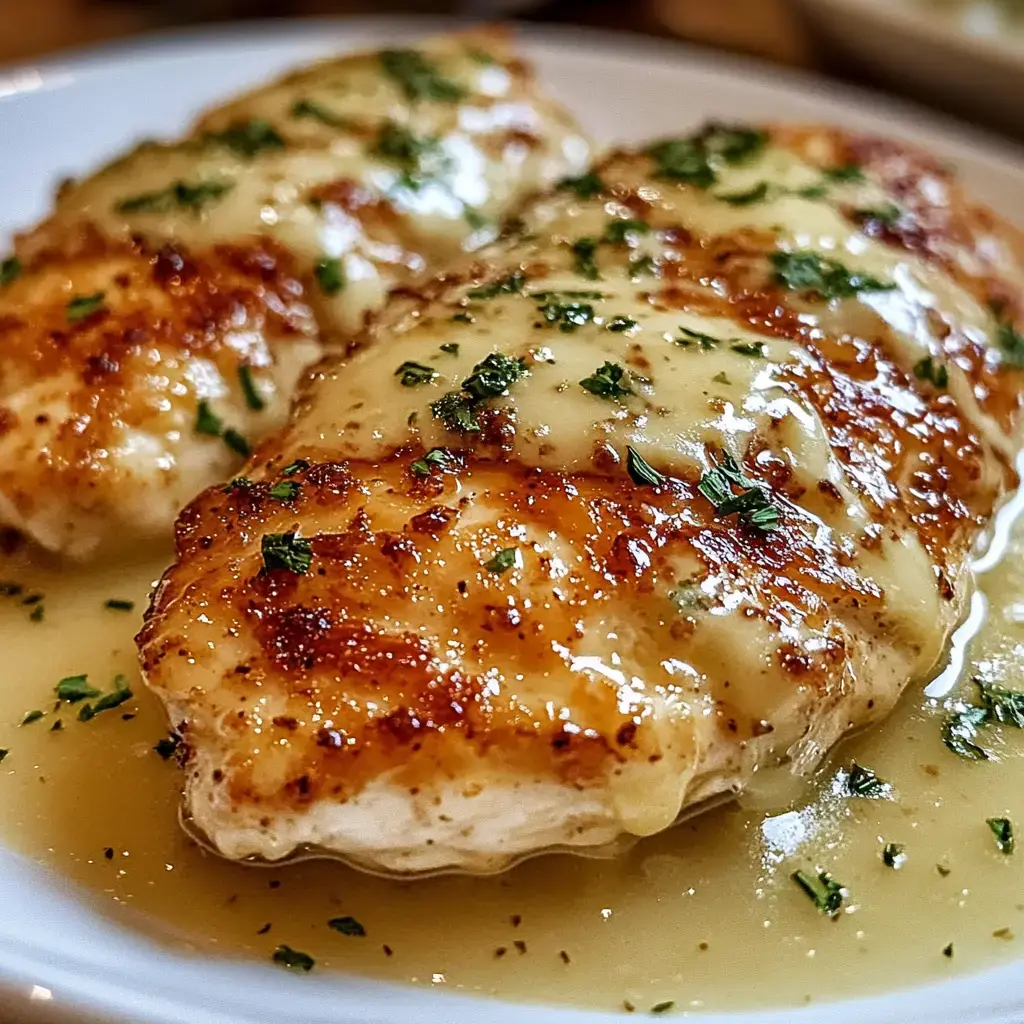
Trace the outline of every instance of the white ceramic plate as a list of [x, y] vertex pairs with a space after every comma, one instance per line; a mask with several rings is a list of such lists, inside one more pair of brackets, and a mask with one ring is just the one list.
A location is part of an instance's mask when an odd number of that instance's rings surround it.
[[[492, 1024], [595, 1024], [613, 1019], [608, 1015], [499, 1004], [334, 975], [296, 978], [273, 967], [171, 953], [101, 917], [60, 878], [48, 876], [0, 845], [0, 1021], [121, 1021], [137, 1024], [347, 1024], [449, 1024], [454, 1019]], [[204, 34], [117, 48], [0, 73], [0, 194], [4, 197], [2, 229], [9, 232], [43, 213], [58, 178], [84, 172], [138, 137], [174, 133], [201, 106], [286, 67], [326, 53], [424, 34], [439, 27], [437, 23], [357, 21], [280, 24], [245, 33]], [[524, 46], [550, 90], [574, 109], [598, 139], [633, 141], [659, 133], [680, 133], [708, 117], [750, 120], [823, 120], [885, 132], [922, 143], [957, 165], [972, 188], [1005, 215], [1014, 217], [1024, 193], [1024, 153], [886, 100], [748, 64], [702, 56], [681, 47], [573, 30], [528, 30]], [[1024, 1020], [1024, 964], [1016, 965], [918, 990], [847, 1004], [728, 1017], [731, 1024], [972, 1024], [1010, 1024]]]
[[969, 120], [979, 117], [1019, 134], [1024, 133], [1024, 108], [1019, 99], [1024, 86], [1024, 25], [1015, 33], [970, 31], [964, 14], [932, 7], [922, 0], [797, 0], [823, 39], [897, 89], [943, 105]]

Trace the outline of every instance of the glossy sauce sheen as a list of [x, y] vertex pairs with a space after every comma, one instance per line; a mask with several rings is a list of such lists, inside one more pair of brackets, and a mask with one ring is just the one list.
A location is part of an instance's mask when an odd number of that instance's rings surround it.
[[[968, 597], [967, 557], [998, 502], [1013, 484], [1021, 374], [1004, 339], [1018, 315], [1021, 275], [1014, 230], [964, 200], [948, 170], [900, 144], [823, 129], [761, 131], [712, 125], [703, 134], [605, 158], [588, 178], [526, 208], [522, 229], [417, 288], [402, 289], [345, 359], [324, 361], [303, 393], [290, 423], [246, 467], [247, 486], [207, 491], [179, 519], [177, 552], [140, 639], [145, 672], [187, 740], [186, 802], [192, 826], [228, 857], [276, 860], [304, 850], [338, 854], [380, 871], [499, 870], [526, 854], [562, 845], [591, 850], [668, 827], [685, 808], [744, 786], [781, 760], [807, 772], [844, 733], [884, 718], [907, 683], [928, 678]], [[469, 430], [438, 413], [490, 358], [515, 366], [515, 378], [475, 406], [480, 421]], [[710, 497], [708, 480], [733, 459], [746, 497], [770, 505], [770, 530]], [[260, 543], [297, 530], [309, 541], [309, 564], [299, 570], [266, 564]], [[452, 449], [448, 466], [416, 475], [415, 461], [440, 445]], [[599, 395], [585, 381], [615, 369], [626, 388]], [[650, 462], [646, 479], [629, 466], [637, 456]]]
[[[22, 597], [0, 599], [0, 637], [6, 660], [0, 687], [0, 746], [11, 751], [0, 765], [0, 827], [5, 842], [86, 888], [83, 895], [99, 911], [175, 946], [214, 955], [244, 955], [266, 963], [280, 942], [314, 956], [317, 971], [347, 970], [399, 981], [519, 999], [621, 1009], [625, 1000], [642, 1011], [669, 999], [679, 1008], [720, 1009], [827, 1001], [947, 977], [1019, 955], [1024, 935], [1024, 853], [1000, 855], [983, 819], [1004, 814], [1024, 823], [1024, 744], [1016, 730], [985, 735], [998, 763], [964, 763], [940, 741], [941, 709], [913, 692], [887, 723], [840, 747], [806, 792], [785, 784], [749, 798], [753, 805], [721, 808], [637, 845], [616, 860], [605, 862], [558, 855], [530, 861], [504, 876], [389, 882], [324, 861], [266, 870], [236, 865], [207, 854], [188, 841], [177, 824], [179, 771], [151, 750], [166, 731], [162, 708], [136, 679], [132, 639], [149, 587], [166, 562], [163, 556], [150, 563], [85, 571], [45, 571], [11, 559], [1, 564], [0, 576], [45, 594], [43, 623], [32, 623]], [[981, 581], [991, 608], [984, 630], [970, 647], [965, 677], [978, 670], [994, 681], [1018, 687], [1024, 636], [1024, 543], [1018, 540], [1007, 562]], [[130, 675], [137, 697], [87, 723], [77, 722], [76, 705], [53, 712], [54, 685], [63, 676], [86, 673], [98, 689], [106, 689], [117, 671]], [[849, 890], [848, 909], [835, 922], [820, 914], [788, 878], [794, 869], [828, 868]], [[837, 773], [856, 759], [893, 785], [891, 801], [831, 796]], [[329, 918], [352, 915], [366, 928], [366, 938], [346, 937], [327, 927]], [[881, 849], [887, 841], [904, 843], [908, 861], [896, 872], [882, 864]], [[132, 614], [101, 607], [112, 596], [137, 602]], [[48, 711], [43, 720], [19, 727], [25, 713], [37, 708]], [[58, 717], [64, 730], [48, 731]]]

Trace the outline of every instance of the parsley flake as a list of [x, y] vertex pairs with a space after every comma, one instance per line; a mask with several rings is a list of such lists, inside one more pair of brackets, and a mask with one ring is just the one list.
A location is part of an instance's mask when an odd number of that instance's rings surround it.
[[301, 489], [301, 485], [298, 481], [284, 480], [276, 483], [269, 489], [269, 496], [273, 499], [284, 502], [291, 502], [297, 499]]
[[653, 468], [632, 446], [627, 446], [627, 472], [634, 483], [639, 486], [658, 486], [664, 483], [667, 477]]
[[605, 242], [614, 245], [626, 244], [631, 236], [647, 235], [651, 229], [645, 221], [637, 219], [615, 219], [608, 222], [603, 238]]
[[13, 256], [4, 259], [0, 264], [0, 287], [7, 286], [20, 276], [23, 268], [20, 260], [17, 257]]
[[208, 204], [221, 197], [234, 187], [233, 183], [214, 181], [200, 182], [192, 184], [179, 180], [165, 189], [144, 193], [120, 201], [114, 206], [117, 213], [161, 213], [179, 209], [187, 209], [197, 214]]
[[931, 356], [926, 356], [914, 364], [913, 371], [916, 378], [931, 382], [936, 388], [945, 389], [948, 385], [949, 378], [947, 366], [934, 360]]
[[771, 184], [766, 181], [762, 181], [746, 191], [730, 193], [717, 193], [715, 198], [732, 206], [739, 207], [750, 205], [765, 201], [771, 193]]
[[699, 344], [702, 350], [707, 351], [713, 349], [720, 344], [720, 339], [714, 337], [679, 325], [678, 329], [681, 333], [682, 337], [672, 339], [674, 343], [683, 347], [688, 347], [695, 344]]
[[993, 834], [999, 851], [1006, 855], [1013, 854], [1015, 846], [1015, 840], [1012, 822], [1007, 818], [1003, 817], [997, 818], [986, 818], [986, 823]]
[[847, 183], [862, 182], [866, 179], [861, 165], [852, 162], [833, 166], [823, 169], [822, 173], [829, 181], [840, 183]]
[[197, 407], [197, 415], [194, 429], [196, 433], [209, 436], [220, 437], [223, 431], [223, 422], [211, 409], [207, 400], [199, 400]]
[[22, 726], [34, 723], [44, 717], [45, 713], [44, 711], [37, 709], [29, 712], [24, 716], [20, 724]]
[[503, 294], [521, 294], [523, 286], [526, 282], [526, 276], [521, 272], [517, 270], [504, 279], [476, 287], [467, 292], [467, 297], [471, 299], [490, 299]]
[[730, 345], [731, 351], [748, 357], [763, 358], [766, 356], [766, 346], [760, 342], [735, 342]]
[[315, 266], [314, 273], [321, 291], [328, 296], [334, 296], [343, 290], [346, 284], [346, 279], [342, 260], [337, 257], [328, 257], [324, 256]]
[[589, 280], [600, 280], [600, 273], [596, 261], [596, 255], [599, 243], [597, 239], [591, 238], [581, 238], [571, 244], [571, 249], [574, 259], [574, 272]]
[[775, 252], [770, 255], [770, 261], [774, 269], [776, 282], [794, 291], [813, 293], [825, 300], [854, 297], [862, 292], [888, 291], [895, 288], [895, 284], [885, 283], [869, 275], [851, 271], [837, 261], [808, 250], [789, 252]]
[[718, 182], [718, 170], [723, 164], [733, 166], [748, 162], [762, 151], [768, 139], [764, 133], [746, 126], [711, 124], [695, 135], [685, 138], [663, 140], [650, 146], [645, 153], [655, 161], [655, 175], [663, 179], [689, 184], [702, 189], [706, 189]]
[[242, 457], [248, 457], [251, 453], [251, 447], [247, 439], [240, 432], [233, 428], [226, 428], [223, 433], [223, 440], [227, 447]]
[[997, 329], [995, 337], [996, 344], [1002, 355], [1002, 361], [1016, 368], [1024, 368], [1024, 336], [1010, 322], [1003, 322]]
[[503, 549], [490, 559], [484, 563], [484, 568], [493, 573], [500, 574], [516, 566], [518, 554], [518, 549], [513, 547]]
[[89, 699], [99, 696], [101, 692], [88, 684], [85, 674], [65, 678], [59, 681], [55, 690], [57, 699], [71, 703], [76, 703], [82, 700]]
[[459, 353], [460, 345], [457, 343], [446, 343], [439, 346], [440, 351], [446, 354], [457, 356]]
[[580, 176], [562, 178], [555, 187], [560, 191], [573, 191], [580, 199], [590, 199], [599, 195], [604, 191], [606, 186], [597, 173], [592, 170]]
[[380, 52], [380, 59], [383, 70], [399, 85], [408, 101], [429, 100], [443, 102], [456, 102], [465, 97], [466, 91], [462, 86], [442, 75], [436, 64], [416, 49], [390, 49]]
[[[737, 514], [741, 522], [762, 532], [769, 532], [778, 527], [781, 512], [771, 502], [767, 492], [760, 485], [746, 477], [731, 455], [726, 454], [721, 464], [703, 473], [697, 490], [714, 505], [716, 517]], [[743, 488], [738, 494], [734, 493], [733, 487]]]
[[266, 403], [256, 386], [251, 367], [246, 364], [238, 367], [238, 376], [244, 399], [248, 408], [253, 411], [261, 411], [266, 408]]
[[452, 391], [431, 403], [431, 410], [434, 417], [442, 421], [447, 429], [454, 432], [467, 433], [473, 433], [480, 432], [481, 427], [476, 418], [474, 401], [457, 391]]
[[839, 883], [826, 871], [819, 871], [816, 877], [798, 869], [790, 877], [812, 901], [820, 912], [835, 917], [838, 913], [844, 898], [844, 887]]
[[247, 121], [236, 122], [223, 131], [216, 133], [208, 133], [204, 138], [205, 143], [225, 146], [245, 159], [250, 160], [263, 150], [285, 149], [285, 140], [269, 122], [261, 118], [254, 118]]
[[602, 366], [595, 370], [593, 374], [579, 381], [580, 386], [585, 390], [598, 397], [613, 400], [618, 400], [634, 393], [627, 383], [623, 383], [626, 373], [622, 366], [606, 361]]
[[538, 311], [548, 324], [557, 325], [560, 331], [564, 333], [571, 333], [580, 327], [592, 322], [595, 315], [594, 307], [588, 303], [573, 301], [548, 301], [538, 306]]
[[335, 114], [320, 104], [307, 98], [303, 98], [295, 102], [290, 111], [290, 117], [297, 119], [307, 118], [315, 120], [329, 127], [342, 128], [348, 126], [349, 122], [344, 118]]
[[863, 224], [876, 224], [886, 227], [892, 227], [896, 225], [902, 216], [902, 210], [894, 203], [886, 203], [878, 207], [870, 208], [858, 208], [853, 213], [854, 219]]
[[265, 534], [261, 541], [261, 552], [265, 569], [269, 571], [277, 569], [289, 571], [299, 575], [308, 574], [312, 559], [312, 548], [310, 542], [294, 532], [285, 533]]
[[105, 294], [102, 290], [91, 295], [85, 296], [75, 296], [66, 304], [66, 318], [69, 323], [75, 323], [84, 320], [103, 309]]
[[281, 470], [282, 475], [287, 476], [295, 475], [297, 473], [304, 471], [309, 468], [309, 462], [299, 458]]
[[462, 382], [462, 389], [476, 400], [481, 400], [506, 394], [511, 386], [527, 374], [525, 361], [499, 353], [491, 353], [473, 368], [471, 375]]
[[131, 698], [133, 694], [126, 678], [122, 675], [116, 675], [114, 682], [114, 690], [103, 695], [99, 699], [94, 705], [86, 703], [79, 709], [78, 720], [82, 722], [88, 722], [102, 712], [116, 708]]
[[630, 317], [622, 316], [617, 316], [610, 319], [605, 325], [605, 329], [613, 333], [623, 333], [639, 326], [638, 322]]
[[358, 937], [362, 937], [366, 935], [366, 931], [363, 925], [356, 918], [349, 916], [344, 916], [330, 919], [327, 923], [328, 927], [346, 936]]
[[394, 375], [399, 376], [401, 385], [407, 387], [412, 387], [428, 383], [439, 375], [432, 367], [412, 361], [404, 361], [397, 369]]
[[158, 754], [163, 760], [168, 760], [175, 755], [180, 744], [180, 737], [173, 733], [168, 736], [160, 739], [153, 747], [154, 752]]
[[312, 957], [305, 953], [294, 949], [289, 946], [282, 944], [275, 949], [272, 955], [272, 962], [278, 965], [294, 971], [307, 972], [311, 971], [315, 965], [315, 961]]
[[104, 605], [105, 609], [127, 612], [133, 611], [135, 607], [134, 601], [123, 599], [108, 599]]
[[949, 716], [943, 725], [942, 736], [945, 745], [954, 753], [967, 760], [990, 760], [990, 753], [976, 741], [979, 728], [989, 721], [989, 712], [988, 708], [962, 704], [959, 709]]
[[905, 862], [906, 858], [903, 845], [897, 843], [889, 842], [884, 845], [882, 853], [883, 862], [889, 867], [895, 870], [899, 870]]
[[851, 796], [871, 798], [885, 797], [889, 792], [890, 788], [889, 784], [878, 778], [873, 770], [862, 766], [854, 761], [845, 780], [845, 787], [847, 795]]
[[410, 470], [415, 477], [429, 477], [435, 467], [443, 471], [453, 471], [461, 466], [460, 460], [449, 449], [442, 447], [435, 447], [426, 452], [422, 458], [414, 461], [410, 464]]
[[658, 1015], [666, 1013], [674, 1009], [675, 1005], [674, 1001], [670, 1000], [657, 1003], [651, 1007], [650, 1012], [653, 1015]]

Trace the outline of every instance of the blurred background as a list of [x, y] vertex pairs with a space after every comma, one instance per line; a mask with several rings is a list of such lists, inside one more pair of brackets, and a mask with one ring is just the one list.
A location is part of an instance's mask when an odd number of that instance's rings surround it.
[[880, 87], [1024, 141], [1024, 106], [1018, 99], [1024, 89], [1024, 0], [613, 0], [296, 0], [0, 0], [0, 65], [23, 62], [64, 49], [128, 38], [135, 34], [213, 24], [243, 24], [259, 19], [410, 12], [485, 17], [513, 16], [527, 21], [568, 23], [682, 39], [716, 51], [752, 55], [784, 65], [812, 69], [843, 80]]

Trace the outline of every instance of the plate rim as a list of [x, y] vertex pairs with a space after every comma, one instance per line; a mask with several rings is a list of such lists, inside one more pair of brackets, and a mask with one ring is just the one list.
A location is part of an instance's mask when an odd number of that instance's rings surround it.
[[[217, 967], [238, 982], [238, 1003], [204, 1007], [181, 981], [205, 969], [202, 957], [185, 957], [101, 915], [104, 928], [129, 939], [149, 967], [128, 985], [102, 977], [82, 954], [55, 962], [43, 948], [31, 954], [0, 934], [0, 984], [41, 985], [46, 977], [63, 990], [53, 1008], [158, 1024], [189, 1020], [191, 1024], [244, 1024], [276, 1020], [253, 1001], [272, 978], [275, 994], [292, 999], [303, 1020], [341, 1024], [392, 1024], [411, 1012], [444, 1021], [456, 1006], [471, 1020], [483, 1019], [496, 1024], [599, 1024], [623, 1017], [606, 1012], [510, 1003], [455, 991], [438, 992], [348, 975], [341, 984], [376, 994], [372, 1008], [351, 1017], [330, 998], [339, 992], [339, 976], [299, 979], [240, 957], [225, 956]], [[710, 80], [738, 78], [795, 97], [805, 97], [809, 86], [826, 105], [873, 117], [924, 143], [964, 154], [976, 165], [989, 165], [1024, 185], [1024, 147], [950, 117], [883, 93], [752, 58], [723, 54], [680, 41], [566, 25], [510, 21], [527, 51], [581, 46], [620, 59], [672, 65]], [[480, 24], [480, 19], [409, 16], [328, 17], [258, 21], [245, 26], [218, 25], [150, 33], [93, 46], [73, 47], [35, 60], [0, 66], [0, 106], [36, 89], [76, 88], [86, 75], [111, 72], [141, 54], [164, 57], [222, 44], [240, 48], [263, 42], [274, 45], [318, 40], [328, 26], [342, 43], [347, 35], [380, 37], [424, 35]], [[1024, 977], [1024, 958], [1009, 964], [860, 999], [795, 1007], [689, 1017], [697, 1024], [785, 1024], [797, 1020], [810, 1024], [909, 1024], [914, 1020], [929, 1024], [1014, 1024], [1024, 1004], [1005, 995]], [[79, 890], [57, 873], [31, 864], [30, 869], [64, 885], [59, 902], [70, 903]], [[167, 988], [150, 985], [165, 970]], [[816, 0], [835, 4], [848, 0]]]

